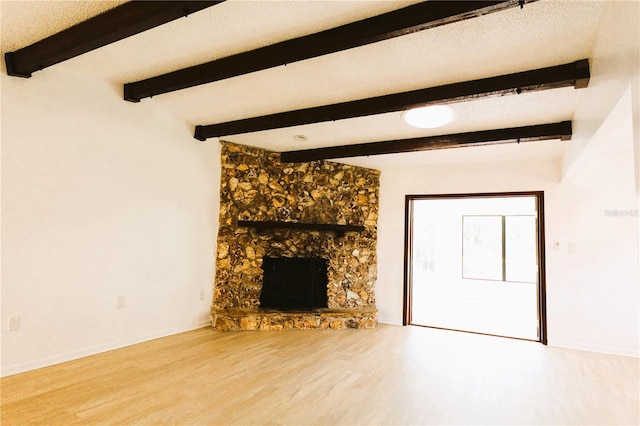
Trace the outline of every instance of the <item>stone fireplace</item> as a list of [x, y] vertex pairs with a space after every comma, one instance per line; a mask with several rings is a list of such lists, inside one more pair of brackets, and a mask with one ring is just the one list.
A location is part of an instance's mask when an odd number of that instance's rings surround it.
[[[220, 209], [212, 315], [213, 327], [220, 330], [275, 330], [291, 328], [374, 328], [377, 322], [375, 303], [377, 216], [378, 212], [379, 171], [325, 161], [302, 163], [281, 163], [279, 154], [261, 149], [223, 142], [221, 156], [222, 171], [220, 197]], [[261, 306], [265, 264], [281, 259], [324, 259], [326, 275], [326, 307], [310, 306], [297, 306], [292, 309], [282, 309], [275, 304], [268, 307]], [[301, 286], [300, 274], [292, 280]], [[261, 227], [256, 224], [267, 223], [277, 226]]]

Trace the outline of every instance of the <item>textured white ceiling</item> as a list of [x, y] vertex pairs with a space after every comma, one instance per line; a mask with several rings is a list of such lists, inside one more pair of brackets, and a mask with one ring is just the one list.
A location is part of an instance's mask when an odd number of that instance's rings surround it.
[[[540, 0], [521, 9], [516, 8], [354, 49], [154, 97], [141, 101], [157, 103], [191, 125], [214, 123], [486, 77], [565, 63], [589, 57], [604, 1], [562, 1]], [[229, 1], [54, 66], [88, 74], [119, 84], [134, 81], [265, 45], [319, 31], [407, 6], [417, 1]], [[387, 140], [570, 120], [581, 90], [561, 89], [552, 91], [488, 99], [452, 105], [457, 113], [457, 120], [445, 128], [430, 130], [412, 129], [402, 122], [399, 113], [395, 113], [223, 137], [230, 141], [278, 151]], [[2, 2], [2, 51], [17, 49], [122, 2]], [[563, 143], [552, 141], [508, 146], [481, 147], [339, 160], [380, 169], [446, 162], [469, 162], [503, 158], [559, 159]], [[297, 134], [307, 135], [308, 141], [298, 143], [292, 137]], [[214, 138], [204, 143], [217, 143]]]
[[41, 39], [54, 34], [75, 24], [90, 18], [125, 2], [125, 0], [115, 1], [47, 1], [12, 0], [0, 0], [0, 10], [2, 45], [3, 52], [15, 50], [29, 45]]

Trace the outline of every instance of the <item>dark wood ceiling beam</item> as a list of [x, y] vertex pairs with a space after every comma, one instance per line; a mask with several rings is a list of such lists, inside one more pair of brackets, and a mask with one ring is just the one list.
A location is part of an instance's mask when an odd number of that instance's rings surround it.
[[562, 140], [570, 140], [572, 135], [572, 127], [570, 121], [556, 123], [491, 130], [436, 136], [378, 142], [282, 152], [281, 157], [281, 162], [306, 162], [319, 160], [411, 152], [485, 145], [512, 143], [520, 143], [555, 139]]
[[217, 1], [132, 1], [121, 5], [14, 52], [6, 52], [5, 58], [8, 75], [29, 78], [34, 72], [85, 53], [98, 48], [158, 26], [222, 2], [223, 0]]
[[434, 104], [443, 104], [475, 100], [480, 98], [518, 94], [565, 87], [583, 88], [587, 86], [590, 76], [588, 59], [567, 64], [517, 73], [417, 90], [323, 106], [285, 112], [216, 124], [196, 126], [194, 137], [202, 142], [208, 138], [322, 122], [407, 110], [416, 107]]
[[215, 60], [136, 82], [124, 84], [124, 100], [137, 102], [144, 98], [225, 79], [298, 61], [341, 51], [459, 21], [510, 8], [519, 4], [518, 0], [502, 1], [436, 1], [432, 0], [328, 30]]

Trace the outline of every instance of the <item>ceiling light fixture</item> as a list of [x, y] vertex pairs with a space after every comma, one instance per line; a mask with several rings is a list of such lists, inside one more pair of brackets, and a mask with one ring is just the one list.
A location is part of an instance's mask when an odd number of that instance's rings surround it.
[[298, 135], [294, 135], [293, 138], [294, 140], [302, 142], [307, 140], [307, 137], [305, 135], [301, 134], [296, 134]]
[[451, 122], [455, 119], [456, 115], [454, 110], [447, 106], [438, 105], [434, 106], [420, 107], [405, 111], [402, 115], [404, 121], [411, 126], [418, 128], [434, 128], [441, 127]]

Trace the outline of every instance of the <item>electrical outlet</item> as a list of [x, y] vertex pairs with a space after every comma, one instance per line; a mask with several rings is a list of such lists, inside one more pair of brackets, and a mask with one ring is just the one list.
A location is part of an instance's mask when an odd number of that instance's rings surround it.
[[20, 330], [21, 317], [17, 316], [13, 317], [10, 317], [9, 320], [9, 330], [12, 331], [16, 331]]
[[204, 290], [200, 292], [200, 300], [203, 301], [205, 300], [205, 294]]
[[116, 307], [117, 309], [121, 309], [125, 308], [126, 304], [126, 300], [125, 296], [118, 296], [117, 299], [117, 303]]

